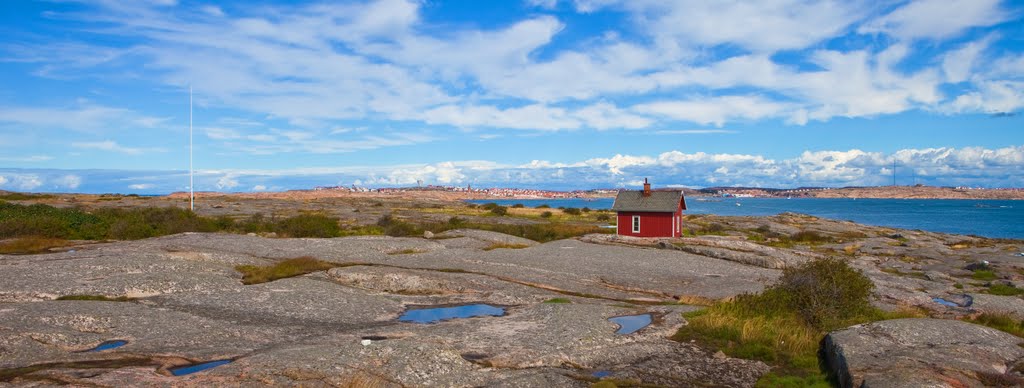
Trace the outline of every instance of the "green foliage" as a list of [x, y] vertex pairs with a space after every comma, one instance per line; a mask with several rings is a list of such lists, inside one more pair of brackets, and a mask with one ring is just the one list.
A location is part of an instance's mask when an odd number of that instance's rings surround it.
[[761, 293], [740, 295], [731, 301], [717, 303], [706, 309], [684, 314], [689, 323], [681, 328], [672, 339], [680, 341], [692, 340], [721, 350], [730, 356], [761, 360], [776, 366], [773, 373], [763, 377], [757, 386], [818, 386], [826, 379], [818, 365], [817, 351], [823, 334], [836, 328], [883, 319], [907, 316], [907, 313], [885, 313], [871, 306], [868, 299], [874, 284], [859, 271], [850, 267], [843, 260], [829, 258], [812, 261], [800, 266], [784, 270], [783, 276]]
[[506, 207], [502, 206], [496, 206], [490, 209], [491, 214], [492, 213], [499, 216], [503, 216], [507, 214], [508, 210]]
[[55, 196], [48, 194], [32, 194], [13, 192], [5, 192], [0, 194], [0, 200], [16, 201], [21, 200], [26, 200], [45, 199], [52, 198]]
[[520, 203], [518, 203], [511, 206], [513, 208], [524, 208], [524, 205]]
[[496, 203], [492, 202], [488, 203], [486, 203], [480, 206], [482, 209], [487, 210], [491, 210], [501, 206]]
[[957, 289], [962, 289], [964, 288], [963, 284], [959, 283], [956, 283], [952, 286]]
[[609, 221], [611, 217], [607, 214], [600, 214], [596, 216], [596, 220], [601, 221]]
[[543, 218], [549, 218], [553, 216], [553, 213], [549, 211], [543, 211], [540, 216]]
[[1015, 335], [1019, 337], [1024, 337], [1024, 320], [1019, 320], [1007, 314], [1001, 314], [985, 313], [968, 321], [970, 322], [983, 325]]
[[993, 284], [988, 288], [987, 293], [995, 295], [1010, 296], [1014, 296], [1024, 294], [1024, 290], [1015, 287], [1011, 285], [1002, 284], [996, 283], [998, 284]]
[[321, 214], [303, 214], [288, 218], [278, 222], [275, 226], [275, 232], [291, 237], [317, 237], [321, 238], [330, 237], [334, 237], [340, 235], [341, 231], [337, 218]]
[[587, 213], [591, 212], [593, 210], [588, 207], [583, 207], [581, 210], [582, 212]]
[[538, 206], [535, 208], [542, 209], [549, 209], [550, 207], [551, 206], [546, 204], [542, 204]]
[[312, 257], [306, 256], [285, 260], [269, 266], [239, 265], [234, 268], [243, 275], [242, 283], [248, 285], [268, 282], [280, 279], [302, 275], [318, 271], [327, 270], [339, 266], [338, 264], [321, 261]]
[[543, 301], [543, 303], [552, 304], [567, 304], [572, 303], [570, 299], [564, 298], [553, 298]]
[[773, 287], [783, 292], [782, 302], [794, 310], [809, 324], [817, 329], [830, 330], [850, 322], [852, 318], [860, 317], [873, 310], [869, 298], [874, 288], [874, 284], [858, 270], [847, 265], [845, 261], [833, 258], [827, 258], [812, 261], [800, 266], [785, 269], [778, 283]]
[[973, 271], [972, 277], [973, 280], [988, 281], [994, 280], [998, 278], [994, 271], [986, 269], [980, 269]]
[[520, 249], [527, 248], [530, 246], [525, 244], [503, 243], [495, 242], [489, 246], [482, 249], [488, 251], [496, 249]]
[[580, 209], [576, 208], [569, 207], [562, 210], [565, 214], [574, 215], [580, 215], [581, 213]]

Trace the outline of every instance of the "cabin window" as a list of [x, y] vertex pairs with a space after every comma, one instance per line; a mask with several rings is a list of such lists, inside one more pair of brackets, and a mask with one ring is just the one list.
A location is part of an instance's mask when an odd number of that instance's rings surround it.
[[632, 219], [632, 232], [635, 233], [639, 233], [640, 231], [640, 216], [635, 215]]

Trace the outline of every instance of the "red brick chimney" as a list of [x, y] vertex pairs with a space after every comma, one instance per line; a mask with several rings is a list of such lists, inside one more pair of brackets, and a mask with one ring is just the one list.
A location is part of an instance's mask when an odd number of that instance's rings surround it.
[[643, 193], [643, 197], [649, 197], [651, 194], [651, 186], [648, 182], [647, 178], [645, 178], [644, 185]]

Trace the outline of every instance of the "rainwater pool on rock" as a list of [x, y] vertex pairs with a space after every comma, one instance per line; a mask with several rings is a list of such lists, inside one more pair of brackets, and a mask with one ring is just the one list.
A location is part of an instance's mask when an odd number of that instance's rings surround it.
[[187, 375], [199, 372], [232, 362], [232, 360], [217, 360], [213, 361], [205, 362], [191, 365], [173, 368], [170, 369], [171, 374], [175, 376], [180, 376]]
[[85, 352], [99, 352], [103, 351], [117, 348], [126, 345], [129, 341], [121, 340], [114, 340], [110, 341], [106, 341]]
[[409, 309], [397, 319], [401, 322], [426, 323], [434, 323], [449, 319], [488, 316], [502, 316], [506, 313], [504, 308], [497, 307], [486, 304], [472, 304], [468, 305], [428, 308]]
[[625, 335], [634, 333], [651, 324], [652, 320], [651, 314], [642, 314], [636, 315], [614, 317], [608, 319], [610, 321], [619, 325], [620, 327], [616, 332], [616, 334]]
[[612, 371], [603, 370], [599, 370], [594, 372], [591, 374], [593, 377], [600, 378], [598, 379], [608, 377], [612, 375]]

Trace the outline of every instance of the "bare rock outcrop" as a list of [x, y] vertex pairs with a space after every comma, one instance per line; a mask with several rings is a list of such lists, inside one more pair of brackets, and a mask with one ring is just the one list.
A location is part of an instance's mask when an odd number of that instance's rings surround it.
[[1024, 384], [1019, 368], [1024, 360], [1024, 339], [991, 328], [959, 321], [921, 318], [882, 321], [855, 326], [827, 334], [823, 346], [829, 368], [835, 375], [841, 387], [950, 387], [981, 386], [991, 382], [1009, 383], [1014, 386]]

